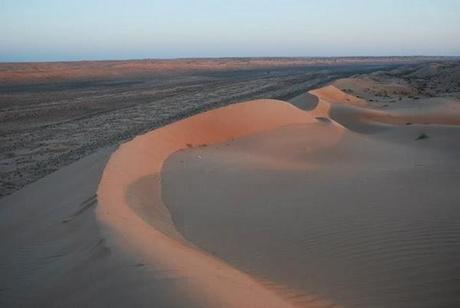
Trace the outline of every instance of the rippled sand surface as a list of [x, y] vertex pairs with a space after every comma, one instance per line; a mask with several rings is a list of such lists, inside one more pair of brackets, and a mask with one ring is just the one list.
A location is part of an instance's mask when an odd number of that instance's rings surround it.
[[[359, 134], [349, 130], [342, 131], [338, 126], [327, 121], [319, 123], [289, 126], [226, 143], [180, 151], [170, 157], [163, 168], [162, 175], [163, 200], [170, 212], [178, 230], [184, 237], [204, 250], [259, 279], [296, 291], [300, 294], [311, 294], [348, 307], [455, 307], [460, 305], [460, 210], [459, 128], [452, 126], [430, 126], [414, 125], [387, 127], [378, 133]], [[317, 147], [319, 140], [324, 138], [336, 141], [323, 147]], [[422, 130], [429, 138], [416, 140]]]

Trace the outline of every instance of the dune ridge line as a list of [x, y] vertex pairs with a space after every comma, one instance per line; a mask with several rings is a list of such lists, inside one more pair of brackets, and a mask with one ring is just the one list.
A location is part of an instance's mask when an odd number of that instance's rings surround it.
[[[193, 146], [224, 142], [237, 138], [287, 125], [316, 123], [314, 116], [285, 102], [276, 100], [256, 100], [232, 105], [203, 113], [172, 124], [138, 137], [122, 146], [113, 154], [104, 171], [98, 190], [99, 206], [97, 210], [97, 216], [106, 227], [108, 239], [111, 243], [143, 256], [143, 261], [170, 271], [184, 279], [181, 289], [200, 304], [204, 305], [234, 307], [269, 307], [292, 306], [289, 302], [250, 277], [219, 260], [193, 247], [184, 241], [175, 229], [167, 211], [159, 210], [164, 214], [158, 216], [149, 224], [139, 216], [133, 208], [136, 198], [130, 195], [130, 185], [155, 174], [151, 185], [160, 186], [159, 174], [165, 160], [174, 152]], [[160, 196], [155, 196], [153, 207], [164, 208]]]

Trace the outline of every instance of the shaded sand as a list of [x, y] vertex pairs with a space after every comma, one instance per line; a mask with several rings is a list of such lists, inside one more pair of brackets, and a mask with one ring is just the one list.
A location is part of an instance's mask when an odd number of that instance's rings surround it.
[[0, 200], [0, 307], [82, 307], [145, 306], [149, 303], [156, 303], [160, 306], [184, 306], [189, 302], [184, 298], [177, 298], [177, 294], [168, 291], [174, 283], [167, 275], [155, 273], [153, 269], [142, 266], [141, 260], [126, 253], [121, 253], [108, 246], [95, 215], [97, 205], [96, 190], [103, 169], [114, 148], [111, 147], [83, 159], [48, 176], [7, 197]]
[[[163, 197], [180, 232], [193, 243], [256, 277], [324, 298], [348, 307], [412, 307], [457, 306], [460, 302], [457, 280], [460, 250], [458, 221], [460, 217], [458, 184], [460, 180], [457, 157], [460, 153], [460, 146], [452, 147], [460, 133], [458, 128], [432, 129], [426, 131], [430, 138], [439, 140], [413, 140], [417, 133], [413, 126], [396, 138], [393, 132], [375, 140], [348, 132], [343, 135], [337, 145], [321, 148], [316, 146], [322, 137], [336, 136], [338, 129], [317, 125], [305, 125], [279, 129], [271, 132], [238, 140], [226, 145], [218, 145], [176, 153], [167, 162], [162, 173]], [[266, 164], [266, 150], [279, 156], [280, 165]], [[285, 160], [314, 168], [283, 168]]]
[[158, 267], [152, 267], [144, 264], [139, 256], [120, 250], [110, 246], [95, 215], [95, 210], [98, 206], [96, 191], [103, 169], [111, 154], [115, 149], [111, 147], [98, 152], [64, 168], [34, 183], [15, 193], [0, 200], [0, 307], [184, 307], [195, 307], [185, 293], [178, 296], [177, 289], [178, 278]]
[[[337, 116], [337, 109], [346, 108], [355, 112], [357, 102], [361, 102], [331, 86], [310, 92], [320, 97], [317, 106], [310, 114], [324, 116], [323, 121], [285, 127], [242, 138], [231, 142], [177, 152], [168, 159], [161, 174], [163, 198], [179, 231], [191, 242], [262, 281], [267, 281], [304, 294], [311, 294], [348, 307], [454, 307], [460, 305], [460, 267], [459, 191], [460, 175], [458, 160], [460, 153], [460, 127], [449, 126], [451, 113], [428, 99], [423, 114], [395, 109], [390, 112], [379, 111], [384, 117], [374, 117], [374, 110], [364, 107], [359, 118], [348, 118], [340, 125], [327, 120], [329, 115], [339, 121], [343, 116]], [[366, 132], [361, 120], [375, 126], [385, 123], [385, 130], [358, 134], [345, 128], [354, 121]], [[404, 125], [409, 120], [415, 123], [429, 122], [430, 125]], [[429, 138], [416, 140], [423, 133]], [[393, 115], [398, 121], [388, 122]]]

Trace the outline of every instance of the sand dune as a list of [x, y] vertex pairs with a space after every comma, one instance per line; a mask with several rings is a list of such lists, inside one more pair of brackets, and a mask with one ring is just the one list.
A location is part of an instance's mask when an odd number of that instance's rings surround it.
[[[460, 110], [458, 100], [453, 97], [425, 98], [412, 105], [403, 100], [384, 107], [382, 102], [371, 102], [359, 80], [343, 80], [299, 97], [295, 103], [306, 110], [278, 100], [258, 100], [236, 104], [199, 114], [142, 135], [122, 145], [113, 153], [104, 169], [96, 192], [95, 187], [110, 150], [78, 162], [2, 200], [1, 213], [2, 266], [0, 272], [5, 279], [0, 288], [0, 304], [7, 306], [84, 306], [90, 303], [96, 306], [233, 307], [329, 307], [339, 305], [397, 307], [409, 302], [429, 306], [438, 303], [449, 305], [459, 302], [457, 289], [445, 273], [455, 271], [458, 237], [456, 204], [459, 198], [456, 187], [460, 177], [457, 166]], [[440, 297], [433, 297], [406, 277], [415, 277], [423, 284], [429, 285]], [[351, 84], [364, 94], [359, 98], [338, 88]], [[416, 267], [427, 262], [432, 266], [429, 271]], [[22, 289], [30, 290], [28, 295], [22, 295]], [[371, 84], [378, 92], [378, 83]]]
[[[143, 257], [145, 263], [160, 264], [177, 275], [187, 278], [187, 283], [180, 287], [195, 295], [199, 303], [237, 306], [249, 303], [256, 306], [291, 304], [286, 287], [281, 294], [259, 280], [248, 276], [239, 271], [191, 246], [176, 229], [170, 215], [161, 198], [161, 169], [166, 159], [176, 151], [193, 148], [204, 148], [211, 144], [221, 144], [235, 139], [268, 131], [285, 126], [306, 125], [313, 136], [308, 141], [309, 152], [315, 153], [339, 143], [346, 127], [366, 123], [378, 123], [403, 125], [407, 123], [458, 124], [458, 115], [452, 116], [445, 112], [438, 114], [429, 108], [424, 112], [383, 111], [372, 108], [367, 101], [347, 94], [333, 85], [309, 92], [319, 99], [314, 110], [304, 112], [280, 101], [262, 100], [238, 104], [201, 114], [143, 135], [124, 145], [113, 155], [104, 172], [98, 192], [100, 203], [97, 215], [113, 235], [111, 246], [127, 247]], [[278, 140], [272, 144], [257, 144], [257, 153], [252, 153], [251, 168], [266, 170], [308, 170], [315, 167], [315, 163], [308, 163], [303, 159], [308, 152], [298, 150], [299, 135], [291, 131], [292, 140], [285, 135], [282, 146]], [[229, 152], [224, 161], [247, 161], [248, 157], [244, 152]], [[307, 294], [294, 304], [306, 305], [313, 302]], [[215, 267], [220, 269], [219, 280], [214, 273]], [[443, 103], [436, 110], [445, 110], [447, 105]], [[325, 302], [316, 300], [316, 304]]]
[[338, 88], [332, 85], [315, 90], [309, 92], [314, 95], [319, 98], [319, 99], [329, 103], [338, 103], [348, 105], [365, 107], [369, 104], [364, 100], [348, 94], [344, 92]]
[[[140, 184], [147, 189], [158, 191], [155, 187], [160, 185], [158, 176], [165, 159], [174, 152], [191, 147], [225, 142], [241, 137], [287, 125], [317, 122], [310, 115], [284, 102], [271, 100], [259, 100], [230, 106], [201, 114], [173, 124], [139, 137], [121, 147], [111, 158], [104, 172], [98, 191], [99, 202], [98, 217], [115, 236], [111, 236], [110, 245], [128, 248], [143, 257], [143, 262], [150, 263], [183, 278], [185, 282], [180, 285], [181, 291], [196, 294], [194, 300], [201, 305], [239, 307], [243, 306], [262, 307], [277, 307], [290, 305], [275, 293], [268, 290], [250, 277], [218, 260], [194, 248], [180, 239], [161, 200], [160, 195], [141, 198], [147, 191], [138, 188]], [[140, 218], [137, 214], [140, 208], [163, 213], [147, 221]], [[149, 204], [138, 204], [146, 201]]]
[[[348, 94], [334, 86], [332, 85], [312, 91], [310, 93], [318, 97], [319, 101], [317, 106], [313, 112], [318, 116], [330, 117], [350, 129], [367, 133], [372, 129], [368, 126], [381, 124], [404, 125], [420, 124], [427, 125], [431, 124], [446, 125], [460, 125], [460, 107], [459, 100], [451, 97], [445, 98], [426, 98], [416, 105], [408, 105], [404, 103], [397, 103], [384, 110], [371, 105], [365, 100]], [[338, 84], [342, 84], [346, 82], [339, 81]]]
[[[347, 125], [374, 122], [386, 124], [426, 123], [437, 124], [458, 124], [459, 117], [445, 112], [438, 114], [429, 108], [422, 112], [383, 111], [372, 109], [366, 100], [352, 96], [332, 85], [310, 92], [319, 99], [316, 107], [307, 113], [280, 101], [262, 100], [238, 104], [201, 114], [154, 131], [125, 144], [113, 155], [106, 168], [98, 192], [100, 203], [98, 217], [112, 233], [111, 246], [121, 246], [143, 256], [143, 262], [156, 264], [188, 280], [179, 288], [194, 295], [197, 303], [209, 305], [242, 306], [275, 306], [292, 304], [303, 305], [316, 305], [329, 303], [304, 294], [295, 301], [289, 300], [289, 288], [282, 288], [283, 292], [275, 292], [271, 284], [249, 276], [189, 244], [176, 229], [161, 197], [161, 170], [166, 159], [176, 151], [192, 148], [203, 148], [211, 144], [221, 144], [235, 139], [268, 131], [285, 126], [306, 125], [312, 134], [307, 143], [310, 151], [299, 151], [299, 136], [294, 131], [304, 132], [300, 127], [288, 134], [292, 139], [284, 137], [281, 144], [275, 136], [275, 143], [261, 144], [255, 143], [258, 150], [250, 161], [252, 168], [264, 170], [308, 170], [315, 167], [314, 163], [307, 163], [304, 158], [310, 152], [314, 153], [333, 146], [340, 141]], [[229, 152], [224, 160], [228, 162], [248, 159], [246, 152]], [[444, 110], [448, 105], [442, 103], [436, 110]], [[217, 268], [219, 272], [218, 278], [214, 273]]]

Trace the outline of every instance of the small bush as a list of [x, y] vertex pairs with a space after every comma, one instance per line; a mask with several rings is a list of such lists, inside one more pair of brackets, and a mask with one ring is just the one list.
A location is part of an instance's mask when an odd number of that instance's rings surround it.
[[420, 134], [416, 139], [417, 140], [427, 139], [428, 137], [429, 136], [424, 133]]

